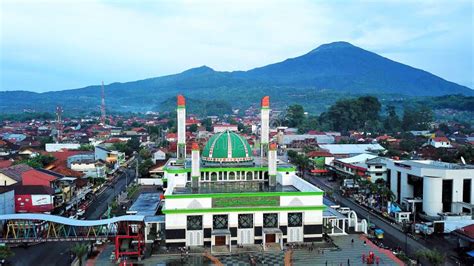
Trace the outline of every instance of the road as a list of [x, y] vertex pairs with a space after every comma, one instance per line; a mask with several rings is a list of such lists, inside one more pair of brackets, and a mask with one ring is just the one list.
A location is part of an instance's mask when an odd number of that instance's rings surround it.
[[[400, 246], [404, 251], [405, 247], [405, 240], [407, 245], [407, 252], [409, 256], [414, 257], [416, 251], [433, 248], [433, 243], [428, 243], [425, 245], [416, 240], [406, 236], [403, 232], [395, 228], [386, 220], [373, 213], [368, 211], [352, 201], [344, 197], [337, 192], [337, 193], [332, 194], [341, 205], [348, 207], [356, 212], [359, 218], [364, 218], [383, 230], [384, 230], [384, 243], [389, 246], [394, 247]], [[310, 182], [325, 191], [333, 190], [332, 188], [323, 182], [320, 177], [315, 177], [307, 175], [306, 178]], [[447, 265], [456, 265], [454, 260], [447, 256]]]
[[[66, 265], [70, 265], [70, 254], [69, 252], [71, 248], [76, 242], [61, 242], [53, 243], [49, 242], [47, 243], [39, 244], [25, 248], [20, 247], [16, 248], [12, 248], [12, 250], [15, 254], [15, 256], [9, 259], [12, 265], [19, 265], [23, 266], [36, 265], [56, 265], [61, 266]], [[132, 169], [125, 169], [128, 173], [128, 179], [125, 172], [116, 177], [114, 185], [106, 188], [101, 194], [97, 196], [84, 214], [87, 220], [99, 219], [102, 214], [107, 210], [109, 204], [119, 193], [125, 189], [125, 184], [127, 179], [130, 184], [134, 178], [136, 172]]]

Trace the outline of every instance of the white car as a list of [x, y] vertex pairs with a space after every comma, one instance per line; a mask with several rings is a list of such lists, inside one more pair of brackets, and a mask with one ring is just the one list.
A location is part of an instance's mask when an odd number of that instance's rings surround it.
[[350, 208], [346, 207], [342, 207], [337, 210], [337, 211], [341, 213], [342, 214], [347, 214], [351, 211]]

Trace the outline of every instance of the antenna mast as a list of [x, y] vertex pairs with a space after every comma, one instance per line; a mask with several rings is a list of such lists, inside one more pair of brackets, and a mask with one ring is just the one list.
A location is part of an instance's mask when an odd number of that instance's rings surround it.
[[61, 142], [62, 136], [62, 111], [63, 113], [62, 107], [58, 105], [56, 108], [56, 115], [57, 119], [56, 123], [57, 137], [56, 142], [59, 143]]
[[105, 92], [104, 83], [102, 80], [101, 94], [102, 92], [101, 99], [101, 120], [100, 118], [102, 125], [104, 125], [105, 127], [106, 115], [105, 96]]

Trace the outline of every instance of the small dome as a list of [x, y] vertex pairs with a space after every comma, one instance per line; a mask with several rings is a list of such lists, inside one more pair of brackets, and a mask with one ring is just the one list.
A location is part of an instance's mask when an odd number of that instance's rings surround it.
[[252, 151], [250, 146], [248, 142], [242, 137], [236, 133], [230, 131], [226, 131], [214, 135], [209, 139], [203, 151], [202, 156], [202, 160], [208, 162], [222, 162], [229, 163], [248, 162], [253, 160], [252, 156]]

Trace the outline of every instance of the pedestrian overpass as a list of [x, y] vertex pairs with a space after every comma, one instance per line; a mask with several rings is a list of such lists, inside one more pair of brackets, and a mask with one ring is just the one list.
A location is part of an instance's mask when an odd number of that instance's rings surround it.
[[0, 243], [37, 243], [48, 242], [81, 241], [114, 240], [116, 248], [116, 258], [132, 255], [141, 256], [144, 246], [145, 216], [141, 215], [127, 215], [98, 220], [78, 220], [54, 215], [34, 213], [19, 213], [15, 214], [0, 215], [1, 234]]

